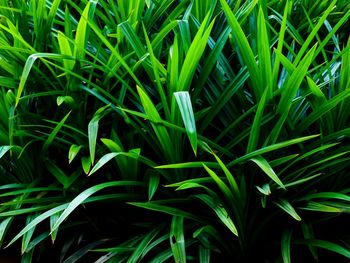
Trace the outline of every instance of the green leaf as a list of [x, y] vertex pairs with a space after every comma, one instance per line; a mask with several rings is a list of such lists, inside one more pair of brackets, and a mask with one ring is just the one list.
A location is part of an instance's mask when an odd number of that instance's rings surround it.
[[272, 167], [279, 166], [288, 162], [294, 159], [294, 160], [300, 155], [298, 154], [292, 154], [287, 156], [286, 156], [276, 159], [272, 161], [270, 161], [271, 168]]
[[199, 249], [199, 262], [202, 263], [210, 263], [210, 254], [211, 250], [202, 246], [200, 246]]
[[64, 125], [69, 116], [70, 116], [71, 112], [71, 110], [57, 125], [50, 134], [44, 144], [42, 150], [44, 152], [46, 152], [49, 147], [52, 143], [56, 137], [58, 133]]
[[[340, 75], [340, 88], [341, 90], [345, 90], [350, 88], [350, 68], [346, 65], [349, 65], [350, 61], [350, 52], [348, 49], [342, 56], [342, 65]], [[347, 47], [350, 48], [350, 36], [347, 43]]]
[[262, 187], [258, 186], [256, 186], [257, 190], [264, 195], [268, 196], [269, 195], [271, 194], [271, 189], [269, 184], [266, 184], [262, 185]]
[[[45, 212], [40, 214], [22, 229], [9, 243], [6, 247], [10, 246], [27, 232], [31, 230], [34, 227], [46, 219], [56, 214], [61, 212], [67, 208], [69, 204], [68, 202], [67, 204], [63, 204], [53, 208]], [[82, 202], [84, 203], [102, 200], [105, 200], [109, 197], [107, 196], [99, 196], [95, 197], [91, 197]], [[56, 229], [51, 229], [51, 234], [55, 233]], [[124, 200], [125, 196], [121, 196]], [[127, 181], [126, 184], [130, 185]], [[119, 185], [119, 182], [115, 183]], [[48, 233], [47, 236], [49, 235]]]
[[21, 237], [27, 232], [31, 230], [33, 228], [38, 224], [43, 221], [47, 218], [56, 213], [65, 209], [68, 205], [69, 204], [63, 204], [59, 206], [58, 206], [47, 211], [41, 214], [37, 217], [34, 219], [21, 230], [9, 243], [6, 247], [8, 247], [11, 245]]
[[155, 173], [152, 173], [150, 176], [149, 182], [148, 195], [148, 200], [151, 200], [156, 192], [158, 188], [160, 180], [160, 175]]
[[170, 160], [172, 155], [173, 149], [173, 145], [171, 141], [170, 137], [166, 128], [161, 125], [156, 125], [153, 123], [157, 123], [162, 121], [162, 120], [155, 106], [144, 90], [137, 86], [137, 90], [139, 94], [141, 101], [143, 107], [146, 114], [151, 122], [152, 127], [158, 139], [161, 146], [166, 157]]
[[190, 213], [183, 211], [179, 209], [168, 206], [155, 203], [151, 202], [144, 203], [138, 202], [128, 202], [128, 204], [142, 208], [149, 210], [156, 211], [168, 214], [175, 216], [180, 216], [191, 219], [196, 220], [198, 219], [193, 215]]
[[[300, 226], [302, 226], [303, 236], [304, 234], [304, 239], [314, 239], [314, 233], [312, 224], [306, 224], [305, 222]], [[317, 262], [318, 260], [318, 253], [317, 248], [311, 245], [308, 245], [308, 247], [313, 257]]]
[[[334, 8], [335, 4], [336, 4], [337, 0], [333, 0], [332, 2], [327, 5], [328, 7], [324, 12], [320, 18], [319, 18], [317, 23], [310, 33], [309, 33], [307, 38], [303, 44], [295, 59], [294, 63], [295, 65], [298, 64], [304, 54], [307, 50], [314, 37], [318, 34], [317, 33], [327, 18]], [[302, 64], [302, 62], [299, 63]]]
[[[280, 116], [277, 123], [273, 129], [270, 134], [269, 141], [275, 143], [278, 139], [282, 128], [286, 121], [296, 95], [299, 88], [302, 82], [306, 76], [308, 69], [313, 60], [313, 56], [316, 48], [315, 44], [305, 56], [304, 58], [289, 77], [287, 79], [284, 84], [278, 92], [282, 93], [280, 101], [277, 108], [277, 112]], [[276, 52], [277, 56], [284, 57], [277, 52]], [[282, 62], [283, 60], [281, 57], [280, 59]]]
[[30, 250], [32, 251], [29, 251], [23, 254], [21, 258], [21, 263], [32, 263], [33, 258], [34, 250]]
[[63, 104], [63, 103], [72, 104], [74, 103], [74, 99], [70, 96], [58, 96], [57, 99], [57, 105], [59, 106]]
[[238, 197], [240, 197], [240, 191], [237, 183], [234, 177], [227, 167], [226, 166], [221, 160], [214, 152], [213, 154], [221, 169], [223, 170], [226, 177], [231, 187], [231, 189], [232, 193], [236, 195]]
[[130, 181], [111, 181], [113, 182], [108, 182], [96, 185], [85, 190], [76, 197], [70, 202], [54, 225], [51, 230], [51, 233], [56, 230], [73, 211], [88, 198], [92, 195], [99, 191], [100, 191], [106, 188], [120, 186], [135, 186], [142, 185], [142, 183]]
[[301, 218], [297, 213], [293, 207], [287, 200], [283, 199], [278, 199], [277, 201], [273, 201], [275, 204], [291, 216], [296, 220], [299, 221], [301, 221]]
[[285, 230], [282, 235], [281, 246], [282, 255], [283, 263], [291, 263], [291, 252], [290, 254], [291, 241], [292, 231], [288, 230]]
[[78, 250], [62, 262], [64, 263], [73, 263], [77, 262], [89, 252], [96, 247], [107, 241], [105, 240], [100, 240], [93, 242], [86, 245]]
[[228, 227], [228, 228], [234, 235], [238, 236], [238, 233], [235, 225], [229, 215], [227, 211], [223, 206], [223, 205], [216, 200], [209, 196], [208, 195], [201, 194], [199, 195], [194, 195], [201, 200], [211, 208], [212, 208], [219, 218], [224, 225]]
[[303, 120], [298, 127], [297, 132], [299, 132], [303, 131], [321, 117], [334, 108], [342, 102], [349, 98], [350, 94], [350, 90], [348, 89], [347, 89], [323, 104], [316, 109]]
[[[190, 168], [196, 168], [203, 167], [203, 162], [188, 162], [186, 163], [182, 163], [170, 164], [157, 166], [154, 168], [159, 169], [173, 169]], [[214, 168], [219, 168], [219, 166], [217, 163], [213, 162], [204, 162], [204, 163], [207, 167]]]
[[[32, 227], [29, 231], [24, 234], [22, 240], [22, 246], [21, 250], [22, 254], [24, 254], [34, 233], [35, 229], [35, 227]], [[31, 215], [28, 215], [26, 221], [26, 225], [30, 223], [36, 216], [35, 214]]]
[[60, 5], [62, 0], [53, 0], [52, 4], [47, 17], [47, 24], [49, 29], [50, 27], [50, 30], [53, 25], [54, 19], [57, 14], [58, 9], [59, 11], [59, 7]]
[[82, 147], [83, 146], [79, 146], [74, 144], [72, 145], [71, 146], [69, 150], [68, 156], [68, 160], [70, 164], [71, 163], [79, 152]]
[[295, 242], [296, 244], [300, 244], [318, 247], [321, 248], [334, 252], [343, 256], [349, 259], [350, 259], [350, 250], [339, 245], [335, 243], [328, 241], [316, 239], [307, 239], [303, 240], [296, 240]]
[[313, 139], [319, 136], [320, 135], [313, 135], [309, 136], [301, 137], [282, 142], [270, 145], [254, 151], [236, 159], [230, 162], [226, 167], [230, 167], [238, 163], [240, 163], [248, 160], [256, 156], [258, 156], [262, 154], [280, 149], [286, 147], [303, 142], [307, 140]]
[[[73, 52], [72, 52], [70, 44], [67, 37], [62, 32], [58, 31], [57, 37], [61, 53], [62, 54], [73, 57]], [[64, 68], [69, 71], [72, 71], [74, 67], [75, 63], [75, 61], [67, 59], [64, 59], [63, 62]]]
[[234, 35], [234, 39], [238, 47], [244, 63], [247, 67], [250, 75], [250, 79], [253, 84], [254, 92], [256, 99], [258, 99], [262, 96], [263, 90], [260, 85], [259, 80], [259, 70], [252, 49], [249, 44], [248, 40], [242, 28], [234, 14], [231, 9], [226, 0], [220, 0], [223, 10], [227, 18], [227, 20], [232, 30], [232, 34]]
[[109, 153], [107, 154], [102, 157], [99, 160], [93, 167], [89, 173], [88, 176], [90, 176], [102, 167], [108, 162], [112, 159], [116, 157], [116, 156], [120, 154], [118, 153]]
[[191, 100], [188, 92], [184, 91], [186, 92], [175, 92], [174, 95], [178, 104], [185, 127], [185, 128], [193, 150], [196, 155], [197, 151], [197, 137], [196, 126], [192, 105]]
[[213, 179], [218, 186], [219, 188], [223, 193], [229, 202], [230, 201], [234, 199], [234, 198], [231, 191], [230, 190], [227, 186], [214, 171], [213, 171], [204, 164], [203, 165], [203, 166], [208, 173]]
[[36, 187], [30, 187], [26, 189], [22, 189], [13, 191], [7, 191], [4, 193], [0, 194], [0, 197], [13, 196], [30, 193], [33, 193], [47, 191], [62, 191], [62, 189], [58, 187], [54, 187], [51, 186], [47, 187], [40, 187], [34, 188]]
[[268, 89], [267, 87], [264, 92], [258, 105], [258, 106], [251, 129], [247, 148], [247, 153], [249, 153], [257, 149], [258, 141], [260, 136], [260, 132], [261, 124], [265, 107], [267, 99]]
[[185, 240], [184, 237], [184, 218], [179, 216], [174, 216], [172, 220], [170, 234], [170, 241], [171, 247], [175, 261], [175, 262], [184, 263], [186, 262]]
[[13, 221], [13, 217], [9, 217], [1, 221], [0, 226], [0, 245], [1, 247], [4, 240], [5, 236], [7, 232], [7, 231], [11, 225], [12, 221]]
[[27, 81], [31, 70], [35, 62], [38, 58], [42, 59], [43, 58], [63, 59], [67, 58], [66, 57], [60, 54], [46, 53], [37, 53], [29, 56], [27, 60], [23, 69], [22, 76], [21, 76], [19, 85], [17, 90], [15, 107], [17, 107], [24, 89], [25, 85]]
[[295, 186], [301, 184], [302, 184], [318, 177], [323, 174], [321, 173], [319, 173], [317, 174], [303, 178], [289, 183], [285, 183], [285, 186], [286, 188]]
[[[227, 27], [226, 27], [216, 41], [214, 46], [213, 46], [211, 51], [206, 60], [205, 63], [201, 69], [200, 74], [196, 83], [192, 97], [193, 97], [195, 100], [198, 96], [203, 90], [205, 86], [205, 84], [213, 70], [215, 70], [215, 67], [217, 63], [224, 64], [224, 62], [223, 62], [225, 58], [222, 53], [224, 47], [227, 42], [227, 39], [231, 31], [231, 28]], [[225, 72], [227, 69], [227, 75], [231, 69], [229, 67], [225, 67]], [[210, 41], [211, 39], [209, 37], [209, 45], [210, 45]]]
[[0, 159], [12, 148], [14, 147], [12, 146], [0, 146]]
[[331, 206], [327, 204], [322, 204], [324, 203], [309, 201], [305, 207], [300, 207], [300, 209], [308, 210], [313, 211], [329, 213], [341, 213], [342, 211], [343, 210], [337, 207]]
[[190, 45], [188, 50], [180, 72], [176, 91], [189, 91], [191, 82], [196, 70], [198, 64], [207, 44], [211, 31], [214, 25], [215, 19], [210, 23], [207, 28], [207, 23], [209, 22], [210, 14], [208, 13], [198, 30], [191, 44]]
[[156, 87], [161, 99], [161, 102], [163, 106], [166, 118], [166, 119], [170, 119], [171, 118], [170, 114], [170, 110], [168, 104], [168, 99], [166, 95], [166, 93], [161, 81], [160, 76], [166, 77], [167, 73], [165, 69], [158, 59], [156, 57], [154, 53], [154, 50], [150, 42], [145, 26], [143, 24], [144, 37], [145, 35], [146, 42], [150, 57], [151, 63], [151, 65], [153, 76], [151, 75], [154, 80], [155, 78]]
[[266, 93], [267, 100], [271, 99], [273, 95], [272, 71], [270, 41], [268, 36], [267, 27], [267, 21], [265, 21], [265, 15], [261, 6], [258, 13], [258, 25], [257, 29], [258, 33], [257, 35], [258, 49], [258, 59], [259, 59], [258, 63], [260, 74], [260, 84], [264, 89], [264, 93]]
[[89, 12], [91, 4], [91, 1], [89, 1], [86, 6], [82, 14], [80, 19], [76, 30], [75, 43], [74, 55], [77, 59], [78, 60], [82, 60], [84, 57], [85, 52], [85, 48], [87, 41], [87, 34], [88, 24], [87, 22], [89, 18]]
[[[297, 91], [299, 88], [301, 83], [305, 77], [308, 69], [310, 65], [313, 60], [313, 56], [316, 48], [315, 44], [305, 56], [298, 66], [293, 72], [281, 89], [281, 91], [284, 90], [279, 104], [277, 110], [277, 112], [281, 114], [282, 115], [285, 111], [289, 111], [291, 106], [292, 101], [295, 96]], [[279, 55], [278, 53], [275, 54]]]
[[65, 172], [61, 169], [51, 161], [49, 160], [47, 160], [45, 164], [49, 172], [65, 187], [63, 188], [67, 188], [68, 176], [64, 173]]
[[343, 193], [335, 192], [320, 192], [316, 193], [312, 193], [305, 195], [297, 200], [307, 200], [307, 201], [315, 199], [331, 199], [340, 200], [348, 202], [350, 202], [350, 196]]
[[89, 174], [89, 172], [91, 168], [92, 164], [91, 163], [91, 158], [86, 157], [82, 157], [81, 159], [82, 167], [85, 173], [85, 174]]
[[[125, 152], [124, 148], [120, 141], [118, 137], [117, 137], [113, 139], [116, 139], [114, 140], [103, 138], [101, 140], [108, 148], [111, 152]], [[131, 163], [126, 157], [120, 156], [118, 158], [117, 156], [117, 161], [118, 165], [123, 173], [128, 174], [128, 171], [130, 171], [129, 167], [131, 165], [135, 166], [135, 164]]]
[[124, 34], [133, 48], [133, 49], [137, 55], [140, 59], [145, 55], [146, 51], [146, 50], [140, 39], [131, 25], [129, 21], [126, 21], [118, 25], [121, 29]]
[[[281, 26], [279, 30], [278, 37], [278, 43], [277, 48], [276, 50], [280, 53], [282, 53], [282, 51], [285, 41], [285, 34], [287, 30], [287, 26], [288, 16], [292, 7], [293, 3], [293, 1], [287, 0], [284, 11]], [[281, 64], [280, 57], [276, 56], [273, 67], [273, 85], [276, 85], [280, 68], [280, 62]]]
[[107, 114], [106, 109], [110, 106], [108, 105], [105, 106], [97, 110], [90, 122], [89, 121], [88, 130], [89, 148], [90, 152], [91, 164], [94, 164], [95, 158], [96, 147], [98, 128], [99, 130], [99, 122], [102, 117]]
[[53, 232], [52, 229], [54, 225], [55, 225], [59, 217], [61, 216], [62, 212], [57, 212], [59, 213], [56, 213], [50, 216], [50, 221], [51, 237], [52, 243], [54, 243], [56, 239], [58, 231], [58, 229], [54, 230]]
[[267, 175], [277, 184], [284, 189], [285, 189], [285, 187], [281, 180], [278, 177], [272, 168], [266, 160], [262, 157], [255, 157], [250, 160], [252, 161], [258, 165], [264, 172]]

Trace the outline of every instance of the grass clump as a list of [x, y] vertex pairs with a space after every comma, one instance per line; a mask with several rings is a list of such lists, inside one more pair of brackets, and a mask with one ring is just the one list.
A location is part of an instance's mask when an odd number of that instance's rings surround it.
[[48, 0], [2, 1], [0, 5], [0, 238], [2, 246], [22, 253], [22, 262], [118, 262], [249, 262], [328, 262], [342, 262], [350, 258], [349, 235], [346, 225], [350, 205], [349, 150], [350, 54], [349, 27], [350, 5], [346, 0], [297, 1], [153, 0], [102, 0], [98, 1]]

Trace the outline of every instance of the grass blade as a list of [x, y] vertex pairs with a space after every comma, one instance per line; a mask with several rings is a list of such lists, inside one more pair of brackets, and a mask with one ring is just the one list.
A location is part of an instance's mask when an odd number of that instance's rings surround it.
[[175, 92], [174, 95], [178, 104], [188, 137], [190, 141], [193, 150], [196, 156], [197, 150], [197, 136], [195, 120], [191, 101], [190, 97], [188, 92]]
[[52, 226], [51, 232], [55, 231], [72, 212], [89, 197], [97, 192], [102, 190], [106, 188], [120, 186], [135, 186], [142, 185], [142, 183], [130, 181], [116, 181], [112, 182], [108, 182], [96, 185], [87, 189], [81, 193], [71, 201], [62, 213], [61, 215], [53, 227]]
[[251, 161], [252, 161], [258, 165], [264, 172], [267, 175], [277, 184], [284, 189], [285, 189], [285, 187], [281, 180], [278, 177], [272, 168], [266, 160], [262, 157], [260, 157], [259, 156], [251, 159]]
[[203, 201], [206, 204], [212, 209], [213, 209], [216, 214], [224, 225], [226, 225], [229, 230], [235, 235], [238, 236], [238, 233], [235, 225], [230, 217], [227, 212], [225, 208], [217, 201], [208, 195], [201, 194], [194, 197], [196, 197]]
[[291, 216], [296, 220], [299, 221], [301, 221], [301, 218], [297, 213], [293, 207], [287, 200], [283, 199], [278, 199], [280, 200], [274, 201], [275, 204]]
[[119, 155], [121, 153], [109, 153], [101, 157], [101, 158], [93, 167], [90, 171], [88, 175], [89, 176], [90, 176], [102, 167], [108, 162], [112, 159]]
[[308, 239], [304, 240], [296, 240], [295, 242], [296, 244], [300, 244], [312, 246], [322, 248], [336, 253], [342, 255], [347, 258], [350, 259], [350, 250], [339, 245], [335, 243], [328, 241], [316, 239]]
[[258, 33], [258, 55], [259, 63], [258, 63], [260, 74], [260, 84], [264, 89], [264, 93], [267, 92], [267, 100], [271, 99], [273, 95], [272, 72], [271, 54], [270, 47], [270, 43], [267, 30], [267, 21], [265, 21], [264, 13], [262, 8], [260, 6], [258, 14], [258, 29], [257, 27]]
[[227, 18], [227, 20], [231, 28], [241, 55], [244, 63], [247, 67], [250, 75], [250, 79], [253, 84], [253, 89], [256, 99], [260, 99], [262, 95], [263, 91], [260, 86], [259, 79], [259, 71], [258, 66], [256, 62], [255, 57], [247, 39], [247, 38], [238, 21], [225, 0], [220, 0], [223, 10]]
[[109, 107], [109, 105], [106, 106], [101, 108], [97, 111], [96, 112], [93, 117], [89, 123], [88, 128], [88, 132], [89, 148], [90, 152], [91, 164], [94, 164], [95, 158], [96, 145], [97, 139], [97, 135], [99, 127], [99, 121], [106, 113], [105, 109]]
[[292, 231], [288, 230], [287, 230], [283, 232], [281, 243], [281, 247], [283, 263], [291, 263], [291, 251], [290, 253], [291, 241]]
[[185, 240], [184, 237], [184, 229], [183, 224], [184, 218], [179, 216], [174, 216], [172, 220], [171, 226], [170, 237], [170, 241], [173, 254], [175, 261], [175, 262], [184, 263], [186, 262]]

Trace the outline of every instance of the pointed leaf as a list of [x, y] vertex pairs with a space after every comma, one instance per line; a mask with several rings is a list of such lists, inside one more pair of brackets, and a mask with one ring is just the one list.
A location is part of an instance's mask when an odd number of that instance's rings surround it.
[[106, 188], [120, 186], [133, 186], [140, 185], [142, 184], [138, 182], [128, 181], [111, 181], [113, 182], [108, 182], [96, 185], [87, 189], [81, 193], [70, 202], [68, 206], [63, 212], [52, 228], [51, 233], [57, 229], [59, 228], [59, 227], [68, 216], [81, 204], [88, 198], [92, 195], [99, 191], [100, 191]]
[[69, 150], [68, 159], [69, 163], [71, 163], [78, 153], [82, 147], [83, 146], [79, 146], [74, 144], [73, 146], [72, 144]]
[[185, 241], [184, 236], [184, 226], [183, 224], [184, 218], [180, 216], [174, 216], [172, 220], [171, 226], [170, 237], [170, 241], [171, 247], [175, 261], [176, 262], [181, 263], [185, 263], [186, 261]]
[[297, 213], [293, 207], [287, 200], [283, 199], [279, 199], [279, 200], [273, 202], [279, 207], [286, 212], [296, 220], [299, 221], [301, 221], [301, 219], [299, 215]]
[[87, 157], [82, 157], [81, 159], [82, 167], [86, 175], [87, 174], [88, 174], [90, 170], [92, 164], [91, 163], [91, 158]]
[[174, 95], [179, 106], [182, 118], [183, 121], [185, 126], [186, 132], [191, 143], [191, 145], [195, 154], [197, 153], [197, 136], [195, 120], [191, 101], [190, 97], [188, 92], [175, 92]]
[[306, 245], [313, 246], [325, 249], [336, 253], [342, 255], [347, 258], [350, 259], [350, 250], [335, 243], [323, 240], [315, 239], [308, 239], [304, 240], [298, 240], [294, 243]]
[[225, 208], [222, 206], [223, 205], [208, 195], [200, 194], [201, 195], [194, 195], [201, 200], [205, 203], [211, 208], [212, 208], [219, 218], [223, 224], [227, 226], [230, 231], [235, 235], [238, 236], [237, 228], [236, 227]]
[[160, 175], [155, 173], [153, 173], [150, 175], [149, 184], [148, 195], [148, 199], [151, 200], [156, 192], [158, 188], [160, 180]]
[[251, 161], [252, 161], [258, 165], [265, 173], [267, 175], [277, 184], [284, 189], [285, 189], [285, 187], [282, 182], [278, 177], [272, 168], [266, 160], [262, 157], [256, 157], [251, 159]]
[[108, 162], [119, 154], [120, 153], [109, 153], [105, 155], [93, 166], [93, 167], [89, 173], [88, 176], [92, 175], [94, 173], [102, 167]]
[[291, 241], [292, 232], [289, 230], [285, 230], [282, 235], [281, 246], [282, 255], [283, 263], [291, 263], [291, 255], [290, 251]]

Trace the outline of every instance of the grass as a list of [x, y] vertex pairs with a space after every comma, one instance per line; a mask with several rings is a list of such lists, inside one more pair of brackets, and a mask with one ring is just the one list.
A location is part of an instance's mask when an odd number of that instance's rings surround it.
[[296, 1], [155, 0], [115, 1], [32, 0], [12, 1], [0, 0], [0, 242], [4, 249], [13, 249], [26, 262], [123, 262], [222, 262], [226, 260], [242, 262], [340, 262], [350, 258], [349, 233], [346, 227], [350, 207], [349, 152], [350, 45], [349, 30], [350, 4], [344, 0]]

